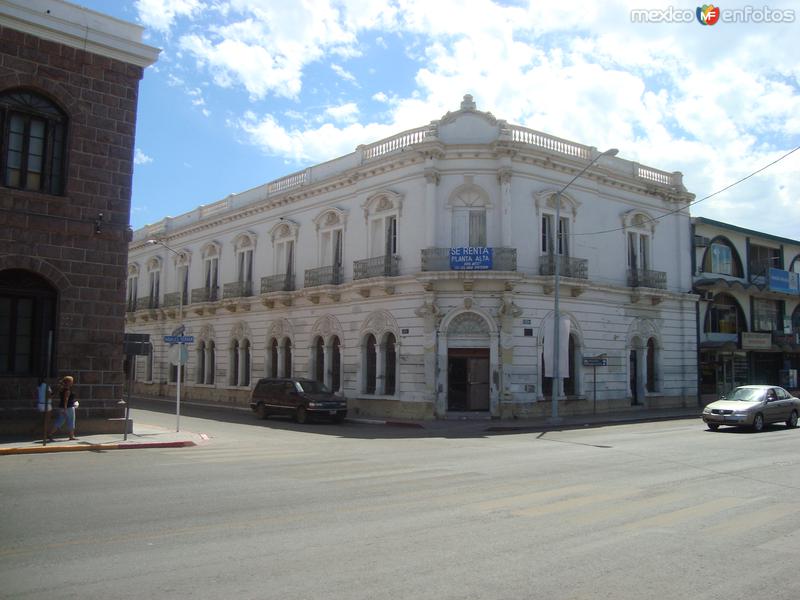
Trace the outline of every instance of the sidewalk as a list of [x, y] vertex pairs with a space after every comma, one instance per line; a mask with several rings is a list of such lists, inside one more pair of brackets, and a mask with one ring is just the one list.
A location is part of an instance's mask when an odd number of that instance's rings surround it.
[[54, 441], [43, 445], [42, 440], [31, 440], [22, 438], [3, 440], [0, 444], [0, 456], [16, 454], [33, 454], [62, 452], [119, 450], [150, 448], [172, 448], [194, 446], [204, 442], [209, 438], [203, 434], [183, 431], [179, 432], [149, 425], [138, 425], [134, 423], [134, 432], [128, 434], [126, 441], [124, 434], [106, 434], [81, 436], [76, 440], [70, 440], [65, 436], [57, 436]]

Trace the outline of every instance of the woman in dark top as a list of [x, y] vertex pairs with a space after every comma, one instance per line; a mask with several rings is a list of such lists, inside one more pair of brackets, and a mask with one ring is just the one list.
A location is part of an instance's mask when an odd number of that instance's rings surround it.
[[69, 429], [69, 439], [73, 440], [77, 439], [75, 435], [75, 409], [79, 405], [72, 388], [74, 381], [73, 376], [65, 376], [62, 380], [53, 408], [58, 410], [50, 435], [51, 441], [54, 434], [66, 421]]

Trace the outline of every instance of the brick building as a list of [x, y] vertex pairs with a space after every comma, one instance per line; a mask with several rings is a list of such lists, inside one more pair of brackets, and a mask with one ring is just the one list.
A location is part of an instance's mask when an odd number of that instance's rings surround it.
[[80, 432], [109, 427], [108, 417], [116, 415], [116, 402], [122, 397], [123, 371], [122, 343], [125, 309], [125, 286], [138, 86], [145, 67], [155, 62], [159, 51], [142, 43], [142, 27], [58, 0], [0, 0], [0, 429], [23, 428], [35, 415], [32, 395], [37, 379], [74, 375], [81, 405], [78, 418]]

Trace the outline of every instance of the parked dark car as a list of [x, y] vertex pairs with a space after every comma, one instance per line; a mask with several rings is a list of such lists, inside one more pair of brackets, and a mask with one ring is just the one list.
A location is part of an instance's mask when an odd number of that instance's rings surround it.
[[748, 385], [735, 388], [730, 393], [705, 407], [702, 416], [703, 420], [711, 430], [716, 430], [720, 425], [743, 426], [750, 426], [756, 431], [762, 431], [766, 424], [777, 422], [785, 422], [787, 427], [792, 428], [797, 427], [800, 410], [800, 399], [794, 397], [781, 387], [766, 385]]
[[313, 416], [325, 416], [338, 423], [345, 419], [347, 412], [346, 400], [333, 394], [325, 385], [315, 380], [298, 378], [266, 378], [258, 381], [252, 392], [250, 406], [259, 418], [265, 419], [271, 415], [286, 415], [293, 416], [298, 423], [305, 423]]

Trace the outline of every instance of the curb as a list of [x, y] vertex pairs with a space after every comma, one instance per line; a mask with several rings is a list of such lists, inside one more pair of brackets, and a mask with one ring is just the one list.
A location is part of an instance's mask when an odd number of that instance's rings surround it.
[[66, 446], [19, 447], [13, 448], [0, 448], [0, 456], [7, 455], [52, 453], [67, 452], [90, 451], [124, 450], [146, 448], [167, 448], [196, 446], [196, 443], [192, 441], [175, 441], [173, 442], [121, 443], [109, 444], [89, 444]]

